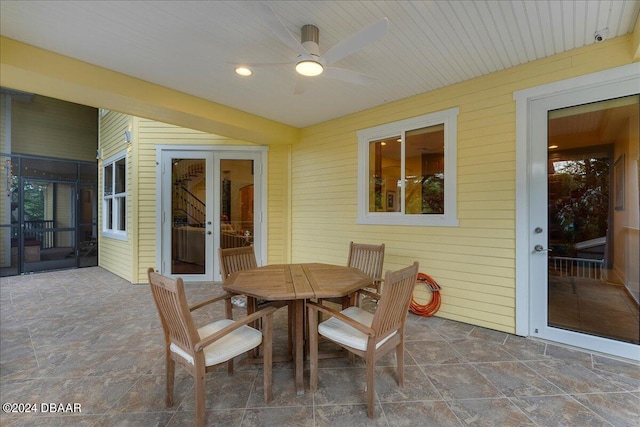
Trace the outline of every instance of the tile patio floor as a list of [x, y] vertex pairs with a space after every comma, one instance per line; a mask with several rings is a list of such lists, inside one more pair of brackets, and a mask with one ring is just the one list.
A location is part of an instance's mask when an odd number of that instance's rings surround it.
[[[640, 426], [640, 364], [437, 318], [422, 318], [409, 314], [406, 349], [406, 383], [403, 389], [396, 387], [393, 357], [386, 357], [377, 364], [376, 387], [377, 399], [376, 420], [368, 420], [364, 400], [364, 368], [362, 363], [349, 364], [346, 359], [322, 359], [318, 392], [297, 396], [293, 389], [293, 373], [290, 363], [274, 365], [273, 401], [266, 406], [262, 399], [260, 365], [239, 365], [230, 378], [223, 369], [207, 375], [207, 424], [218, 426], [468, 426]], [[82, 269], [0, 278], [0, 401], [4, 402], [81, 404], [81, 413], [64, 414], [0, 414], [1, 426], [191, 426], [194, 420], [193, 380], [177, 367], [174, 408], [164, 406], [163, 339], [157, 314], [147, 285], [135, 286], [98, 267]], [[188, 299], [193, 303], [218, 291], [220, 285], [188, 284]], [[275, 352], [285, 350], [286, 309], [277, 311]], [[198, 314], [197, 322], [221, 315], [220, 307]]]

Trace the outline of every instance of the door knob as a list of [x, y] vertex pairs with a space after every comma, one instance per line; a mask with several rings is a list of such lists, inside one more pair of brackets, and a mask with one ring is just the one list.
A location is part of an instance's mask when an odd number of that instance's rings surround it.
[[535, 253], [536, 252], [542, 252], [544, 251], [544, 247], [542, 245], [538, 244], [534, 246]]

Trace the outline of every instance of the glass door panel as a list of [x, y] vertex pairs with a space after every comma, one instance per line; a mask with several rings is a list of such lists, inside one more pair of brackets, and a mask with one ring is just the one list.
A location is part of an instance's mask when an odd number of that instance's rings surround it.
[[98, 213], [97, 168], [93, 165], [80, 165], [79, 174], [78, 221], [79, 225], [78, 238], [78, 247], [79, 267], [94, 266], [98, 265], [98, 232], [97, 223]]
[[21, 227], [23, 231], [21, 240], [19, 238], [18, 247], [22, 250], [23, 272], [31, 272], [73, 267], [77, 266], [76, 259], [76, 183], [41, 181], [25, 179], [23, 187], [23, 215]]
[[254, 159], [220, 159], [220, 231], [219, 240], [221, 248], [229, 248], [253, 245], [255, 228], [254, 223]]
[[548, 111], [547, 188], [548, 223], [547, 326], [573, 332], [634, 344], [640, 344], [638, 298], [638, 258], [630, 259], [627, 254], [638, 253], [639, 204], [638, 200], [638, 136], [639, 96], [634, 96]]
[[206, 158], [173, 158], [171, 162], [171, 203], [170, 216], [172, 249], [171, 254], [171, 275], [205, 275], [207, 271], [207, 233], [211, 233], [207, 228], [207, 163]]

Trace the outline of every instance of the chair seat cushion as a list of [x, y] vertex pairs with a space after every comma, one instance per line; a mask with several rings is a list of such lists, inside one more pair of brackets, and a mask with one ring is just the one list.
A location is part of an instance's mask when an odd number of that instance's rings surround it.
[[[356, 329], [335, 317], [331, 318], [319, 324], [318, 329], [319, 334], [331, 340], [349, 347], [364, 351], [367, 349], [368, 335]], [[340, 313], [366, 326], [371, 326], [374, 315], [369, 312], [356, 307], [349, 307]], [[394, 331], [378, 343], [375, 348], [378, 348], [394, 335], [397, 333]]]
[[[245, 325], [228, 334], [204, 348], [205, 360], [206, 366], [212, 366], [229, 360], [260, 345], [262, 341], [262, 333], [255, 329]], [[235, 322], [229, 319], [222, 319], [197, 329], [201, 339], [206, 337]], [[179, 347], [172, 343], [169, 349], [193, 364], [193, 358]]]

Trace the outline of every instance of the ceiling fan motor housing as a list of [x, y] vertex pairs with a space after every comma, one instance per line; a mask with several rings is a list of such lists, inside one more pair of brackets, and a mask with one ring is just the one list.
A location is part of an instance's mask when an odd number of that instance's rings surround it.
[[306, 50], [313, 56], [320, 57], [319, 44], [319, 29], [314, 25], [308, 24], [301, 27], [301, 43]]

